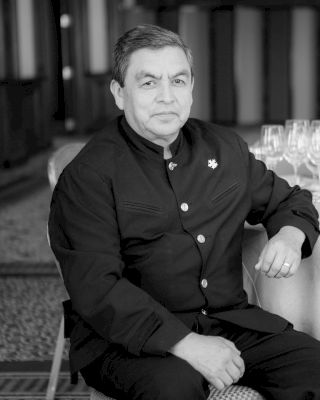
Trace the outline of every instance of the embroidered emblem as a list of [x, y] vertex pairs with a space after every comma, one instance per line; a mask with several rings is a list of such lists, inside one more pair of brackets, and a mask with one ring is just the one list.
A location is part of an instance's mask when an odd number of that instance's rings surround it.
[[217, 161], [214, 159], [209, 159], [208, 162], [208, 167], [213, 168], [211, 169], [215, 169], [218, 165]]
[[178, 164], [174, 163], [175, 162], [170, 162], [168, 166], [171, 171], [173, 171], [175, 167], [177, 167]]

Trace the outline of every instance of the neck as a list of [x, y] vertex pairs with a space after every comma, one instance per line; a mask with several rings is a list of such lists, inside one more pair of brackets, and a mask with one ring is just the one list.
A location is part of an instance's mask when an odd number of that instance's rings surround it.
[[164, 137], [157, 137], [153, 138], [151, 136], [149, 140], [165, 149], [169, 149], [169, 146], [175, 141], [178, 136], [179, 132], [178, 132], [173, 135], [168, 136]]
[[156, 138], [155, 140], [151, 140], [154, 141], [152, 142], [163, 147], [163, 149], [164, 159], [168, 159], [172, 157], [172, 153], [170, 149], [170, 145], [175, 141], [179, 133], [179, 132], [173, 136], [164, 138]]
[[170, 145], [164, 147], [164, 149], [163, 156], [165, 160], [172, 158], [172, 154], [170, 149], [169, 146]]

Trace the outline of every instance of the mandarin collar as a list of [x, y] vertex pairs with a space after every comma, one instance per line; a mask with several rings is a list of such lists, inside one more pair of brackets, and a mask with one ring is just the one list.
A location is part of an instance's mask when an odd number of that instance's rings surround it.
[[[130, 142], [132, 144], [139, 150], [143, 152], [147, 155], [153, 155], [159, 158], [163, 159], [163, 154], [164, 148], [161, 146], [143, 137], [135, 132], [130, 126], [123, 115], [120, 120], [120, 124], [123, 130]], [[171, 143], [169, 147], [173, 158], [177, 155], [182, 146], [183, 142], [183, 134], [181, 130], [180, 130], [178, 135], [176, 139]]]

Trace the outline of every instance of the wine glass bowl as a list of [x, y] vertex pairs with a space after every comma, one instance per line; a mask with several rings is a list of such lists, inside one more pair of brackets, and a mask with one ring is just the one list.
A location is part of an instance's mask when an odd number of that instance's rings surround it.
[[310, 159], [310, 157], [309, 152], [307, 156], [307, 157], [304, 162], [305, 165], [307, 169], [311, 172], [312, 178], [314, 180], [318, 180], [318, 168], [316, 164]]
[[315, 120], [311, 122], [310, 131], [310, 143], [308, 151], [308, 157], [311, 161], [314, 164], [318, 166], [319, 169], [320, 165], [320, 120]]
[[306, 158], [308, 153], [309, 141], [309, 120], [287, 120], [285, 126], [285, 146], [284, 157], [293, 167], [294, 171], [295, 183], [298, 184], [299, 182], [298, 171], [298, 167], [304, 162]]
[[285, 142], [284, 137], [284, 129], [282, 125], [263, 125], [261, 128], [261, 134], [260, 141], [263, 152], [265, 159], [268, 168], [274, 170], [277, 163], [282, 160], [284, 151], [284, 146]]

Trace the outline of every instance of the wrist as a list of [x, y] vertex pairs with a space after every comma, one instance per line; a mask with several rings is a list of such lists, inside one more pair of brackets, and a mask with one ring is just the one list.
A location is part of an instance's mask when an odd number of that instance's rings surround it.
[[298, 245], [302, 246], [303, 242], [304, 243], [306, 236], [304, 232], [300, 229], [293, 226], [285, 226], [280, 229], [279, 233], [290, 237], [290, 239], [296, 241]]
[[196, 333], [192, 332], [191, 332], [179, 341], [168, 350], [169, 352], [170, 353], [178, 357], [183, 358], [184, 358], [186, 354], [190, 349], [192, 345], [192, 343], [197, 335]]

